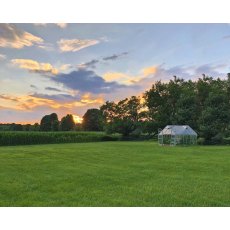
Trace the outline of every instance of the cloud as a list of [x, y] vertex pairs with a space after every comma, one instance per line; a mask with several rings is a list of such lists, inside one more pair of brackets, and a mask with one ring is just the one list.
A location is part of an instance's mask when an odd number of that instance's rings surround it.
[[79, 95], [75, 96], [68, 94], [55, 94], [53, 95], [45, 94], [36, 93], [31, 95], [30, 96], [38, 98], [49, 99], [55, 101], [62, 102], [66, 102], [77, 101], [75, 100], [79, 101], [80, 100], [80, 96]]
[[106, 82], [102, 77], [98, 76], [95, 72], [89, 70], [81, 69], [76, 70], [78, 71], [74, 71], [67, 74], [59, 74], [54, 78], [51, 79], [56, 82], [61, 83], [66, 87], [70, 89], [77, 90], [84, 92], [97, 93], [95, 94], [102, 93], [109, 93], [109, 92], [117, 90], [117, 89], [126, 87], [127, 86], [114, 82]]
[[54, 95], [36, 93], [29, 96], [31, 96], [32, 97], [46, 99], [54, 101], [60, 103], [62, 103], [63, 106], [70, 107], [78, 106], [79, 107], [92, 104], [102, 104], [104, 101], [102, 95], [97, 96], [93, 96], [91, 93], [77, 94], [73, 95], [69, 94], [52, 94]]
[[6, 55], [2, 54], [0, 54], [0, 60], [5, 60], [6, 59]]
[[199, 75], [201, 76], [203, 74], [211, 76], [218, 76], [223, 75], [223, 71], [221, 72], [219, 71], [224, 70], [222, 69], [228, 66], [225, 64], [221, 64], [217, 65], [213, 64], [204, 64], [206, 65], [202, 65], [194, 68], [194, 73], [195, 75]]
[[57, 101], [50, 99], [46, 99], [46, 95], [39, 95], [43, 97], [42, 99], [38, 94], [33, 96], [29, 95], [23, 95], [17, 96], [5, 95], [6, 98], [16, 99], [13, 101], [5, 99], [0, 99], [0, 118], [1, 122], [30, 123], [40, 122], [41, 118], [46, 114], [49, 114], [54, 112], [58, 114], [59, 118], [63, 117], [67, 114], [82, 115], [86, 112], [87, 109], [93, 108], [97, 108], [104, 103], [103, 95], [93, 95], [88, 93], [82, 95], [79, 100]]
[[230, 39], [230, 35], [225, 35], [227, 36], [223, 36], [222, 39]]
[[142, 70], [142, 71], [144, 75], [145, 76], [146, 76], [156, 73], [157, 69], [157, 67], [155, 66], [149, 66], [151, 67], [147, 67]]
[[46, 87], [45, 89], [50, 91], [61, 92], [63, 91], [61, 90], [56, 88], [50, 87]]
[[102, 95], [96, 96], [94, 96], [90, 93], [86, 93], [82, 95], [81, 99], [81, 103], [85, 105], [89, 105], [92, 104], [97, 105], [95, 104], [100, 105], [103, 103], [104, 103], [104, 99]]
[[88, 62], [77, 65], [78, 68], [96, 68], [95, 64], [99, 63], [100, 61], [96, 59], [94, 59]]
[[71, 107], [71, 105], [67, 103], [62, 103], [54, 101], [53, 99], [38, 97], [31, 95], [14, 96], [4, 95], [0, 95], [0, 98], [1, 104], [4, 108], [13, 109], [21, 111], [27, 110], [25, 111], [31, 111], [35, 108], [43, 106], [50, 108], [56, 109], [64, 107], [69, 108]]
[[69, 69], [73, 67], [71, 64], [64, 64], [60, 66], [59, 69], [60, 71], [64, 71]]
[[66, 23], [56, 23], [57, 26], [63, 29], [64, 28], [66, 28], [68, 24]]
[[54, 25], [59, 26], [57, 27], [64, 29], [62, 28], [66, 28], [68, 24], [66, 23], [34, 23], [34, 25], [39, 26], [47, 27], [45, 26], [50, 25]]
[[3, 94], [1, 94], [0, 96], [0, 100], [1, 99], [12, 101], [17, 102], [19, 101], [16, 97]]
[[186, 80], [195, 80], [202, 76], [202, 74], [204, 74], [208, 76], [216, 78], [219, 77], [225, 77], [226, 75], [225, 71], [224, 69], [228, 66], [225, 64], [207, 64], [203, 65], [199, 65], [189, 66], [181, 65], [168, 68], [167, 69], [164, 65], [160, 65], [156, 67], [156, 71], [152, 74], [142, 78], [134, 84], [138, 85], [143, 92], [151, 87], [153, 83], [160, 80], [163, 82], [167, 82], [171, 80], [174, 76], [185, 79]]
[[103, 59], [103, 61], [108, 61], [112, 60], [112, 61], [117, 59], [123, 56], [128, 54], [128, 52], [124, 52], [120, 54], [115, 54], [111, 56], [105, 57], [101, 59], [94, 59], [88, 62], [82, 63], [76, 66], [79, 68], [90, 68], [94, 69], [96, 68], [96, 64], [100, 63]]
[[44, 43], [36, 46], [39, 48], [47, 51], [53, 51], [54, 49], [54, 48], [53, 44], [48, 43]]
[[38, 89], [38, 87], [34, 85], [31, 84], [30, 87], [34, 89]]
[[62, 52], [75, 52], [87, 47], [89, 47], [97, 44], [101, 41], [97, 40], [93, 40], [87, 39], [83, 40], [77, 39], [61, 39], [61, 40], [57, 42], [60, 50]]
[[40, 63], [36, 61], [29, 59], [13, 59], [12, 58], [11, 63], [17, 66], [22, 69], [25, 69], [31, 72], [43, 74], [50, 74], [54, 75], [58, 74], [58, 70], [55, 68], [49, 63]]
[[103, 78], [107, 81], [115, 81], [121, 84], [122, 83], [127, 85], [127, 87], [118, 89], [116, 92], [112, 91], [106, 95], [106, 100], [114, 100], [116, 101], [134, 95], [140, 95], [152, 87], [152, 86], [156, 81], [169, 82], [173, 77], [175, 75], [180, 78], [187, 80], [191, 79], [192, 80], [197, 80], [200, 76], [201, 78], [203, 73], [214, 78], [221, 77], [226, 77], [226, 68], [229, 67], [225, 64], [218, 64], [208, 63], [210, 64], [189, 66], [181, 65], [167, 68], [164, 64], [156, 66], [157, 65], [153, 65], [154, 68], [152, 70], [150, 67], [144, 68], [140, 70], [138, 75], [132, 76], [124, 73], [114, 72], [108, 72], [103, 75]]
[[113, 60], [115, 60], [119, 58], [128, 54], [128, 52], [122, 52], [124, 53], [117, 54], [111, 55], [113, 56], [108, 56], [103, 58], [104, 61]]
[[152, 67], [147, 67], [142, 69], [138, 75], [129, 75], [125, 73], [117, 72], [108, 72], [103, 75], [103, 78], [108, 82], [115, 81], [124, 84], [129, 85], [133, 85], [137, 83], [143, 79], [150, 76], [151, 75], [155, 74], [157, 70], [157, 67], [155, 66], [150, 66]]
[[124, 73], [118, 72], [108, 72], [104, 74], [103, 73], [103, 78], [107, 81], [105, 82], [109, 82], [113, 81], [127, 85], [132, 85], [132, 84], [137, 82], [138, 81], [143, 77], [141, 76], [132, 76]]
[[39, 26], [41, 26], [46, 27], [48, 23], [34, 23], [34, 25]]
[[41, 38], [30, 33], [19, 29], [15, 26], [10, 24], [0, 24], [0, 47], [3, 47], [20, 49], [24, 47], [28, 47], [30, 46], [43, 44], [44, 40]]
[[39, 111], [45, 109], [45, 110], [49, 109], [61, 111], [62, 109], [65, 114], [68, 110], [70, 112], [77, 108], [87, 107], [89, 108], [92, 106], [98, 106], [104, 103], [104, 99], [102, 95], [97, 95], [95, 96], [89, 93], [73, 95], [67, 94], [60, 94], [52, 95], [37, 93], [30, 95], [25, 95], [15, 96], [3, 94], [0, 94], [0, 101], [1, 105], [0, 109], [9, 109], [17, 111], [26, 111], [31, 112], [39, 109]]

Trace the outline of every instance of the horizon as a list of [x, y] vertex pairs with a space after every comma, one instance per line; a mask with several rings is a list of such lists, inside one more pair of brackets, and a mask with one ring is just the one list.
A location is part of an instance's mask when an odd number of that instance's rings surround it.
[[67, 114], [72, 114], [80, 119], [89, 108], [98, 108], [106, 101], [117, 101], [133, 95], [139, 95], [149, 89], [153, 83], [159, 80], [168, 82], [175, 75], [180, 78], [195, 80], [203, 74], [213, 77], [219, 77], [224, 78], [230, 70], [229, 66], [230, 56], [226, 47], [230, 41], [230, 24], [160, 24], [156, 23], [148, 24], [81, 24], [54, 23], [50, 24], [40, 23], [27, 23], [23, 24], [0, 24], [0, 83], [1, 87], [0, 96], [0, 123], [33, 124], [40, 121], [43, 116], [55, 112], [60, 118]]

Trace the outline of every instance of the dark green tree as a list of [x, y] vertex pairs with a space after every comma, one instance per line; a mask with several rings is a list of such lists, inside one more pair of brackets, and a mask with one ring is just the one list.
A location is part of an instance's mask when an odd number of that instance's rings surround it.
[[61, 131], [70, 131], [74, 130], [75, 126], [75, 123], [72, 115], [71, 114], [67, 114], [66, 116], [61, 119], [60, 126]]
[[210, 92], [209, 96], [205, 101], [205, 106], [202, 112], [202, 122], [200, 126], [200, 131], [202, 136], [205, 138], [206, 142], [213, 144], [218, 144], [214, 142], [221, 142], [220, 136], [221, 137], [223, 137], [229, 131], [230, 115], [230, 106], [227, 99], [226, 94], [220, 92], [215, 94], [214, 92]]
[[39, 131], [40, 129], [40, 125], [37, 123], [35, 123], [32, 128], [32, 131]]
[[148, 91], [145, 92], [144, 96], [146, 105], [148, 110], [148, 116], [147, 118], [149, 122], [157, 124], [153, 126], [156, 130], [152, 130], [157, 133], [158, 129], [158, 128], [162, 128], [169, 124], [171, 124], [171, 119], [170, 121], [171, 115], [171, 105], [169, 104], [168, 97], [167, 84], [165, 83], [161, 83], [161, 81], [157, 81], [156, 83], [152, 85], [152, 88]]
[[120, 133], [124, 136], [128, 136], [134, 131], [141, 126], [139, 125], [141, 117], [140, 115], [142, 106], [140, 102], [140, 98], [138, 97], [133, 96], [133, 97], [122, 100], [117, 103], [111, 102], [106, 102], [100, 109], [102, 112], [106, 126], [106, 131], [110, 133]]
[[12, 123], [10, 126], [10, 130], [13, 131], [23, 131], [23, 125], [22, 124], [18, 124]]
[[82, 125], [84, 130], [89, 131], [102, 131], [103, 129], [103, 120], [102, 111], [98, 109], [94, 109], [94, 108], [92, 109], [88, 109], [86, 113], [85, 113], [83, 117], [83, 121]]
[[58, 117], [56, 113], [53, 113], [49, 115], [45, 115], [41, 120], [40, 125], [40, 130], [43, 131], [58, 131], [59, 124]]

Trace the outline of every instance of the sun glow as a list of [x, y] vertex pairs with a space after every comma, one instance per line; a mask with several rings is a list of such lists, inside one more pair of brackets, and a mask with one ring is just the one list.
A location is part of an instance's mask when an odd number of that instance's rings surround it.
[[74, 122], [77, 123], [82, 123], [83, 119], [82, 117], [81, 119], [81, 117], [77, 115], [73, 115]]

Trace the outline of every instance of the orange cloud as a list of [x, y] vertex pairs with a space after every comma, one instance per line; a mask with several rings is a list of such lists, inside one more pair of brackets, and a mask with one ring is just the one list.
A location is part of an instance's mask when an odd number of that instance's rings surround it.
[[81, 103], [88, 104], [100, 104], [104, 103], [104, 97], [103, 99], [102, 95], [97, 96], [99, 97], [94, 97], [89, 93], [87, 93], [83, 95], [81, 101]]
[[95, 45], [99, 43], [99, 41], [97, 40], [91, 40], [87, 39], [83, 40], [77, 39], [69, 39], [71, 40], [65, 39], [60, 39], [62, 40], [58, 41], [59, 48], [61, 52], [75, 52], [87, 47]]
[[108, 72], [104, 74], [103, 77], [106, 81], [111, 82], [109, 81], [114, 81], [124, 84], [129, 85], [137, 82], [143, 77], [141, 76], [131, 76], [124, 73], [116, 72]]
[[65, 64], [61, 65], [59, 69], [60, 71], [64, 71], [69, 69], [73, 66], [70, 64]]
[[36, 44], [41, 44], [45, 41], [43, 39], [32, 34], [28, 32], [20, 30], [16, 26], [8, 24], [2, 24], [1, 23], [0, 28], [2, 32], [0, 35], [0, 47], [6, 47], [20, 49], [26, 46], [32, 46]]
[[0, 103], [2, 107], [3, 108], [14, 109], [22, 111], [30, 111], [35, 108], [40, 106], [44, 106], [49, 107], [53, 109], [59, 109], [63, 108], [68, 109], [72, 109], [78, 107], [83, 107], [87, 105], [97, 104], [101, 104], [105, 101], [101, 95], [97, 97], [93, 97], [91, 94], [87, 94], [83, 95], [81, 99], [77, 101], [74, 100], [70, 102], [59, 102], [54, 100], [54, 99], [43, 98], [36, 96], [30, 95], [14, 96], [8, 95], [2, 94], [4, 95], [0, 95]]
[[143, 69], [140, 71], [142, 73], [139, 75], [133, 76], [125, 74], [126, 73], [116, 72], [108, 72], [103, 75], [103, 77], [106, 81], [110, 82], [111, 81], [117, 81], [117, 82], [129, 85], [134, 84], [147, 77], [152, 74], [156, 73], [157, 69], [157, 67], [153, 66], [149, 67], [147, 67]]
[[15, 65], [19, 66], [19, 68], [28, 70], [32, 72], [41, 73], [50, 73], [54, 75], [58, 74], [58, 70], [55, 68], [49, 63], [40, 63], [36, 61], [29, 59], [14, 59], [10, 61]]
[[145, 77], [151, 75], [151, 74], [155, 74], [157, 70], [157, 67], [155, 66], [149, 66], [151, 67], [147, 67], [142, 70], [142, 74], [143, 73]]

